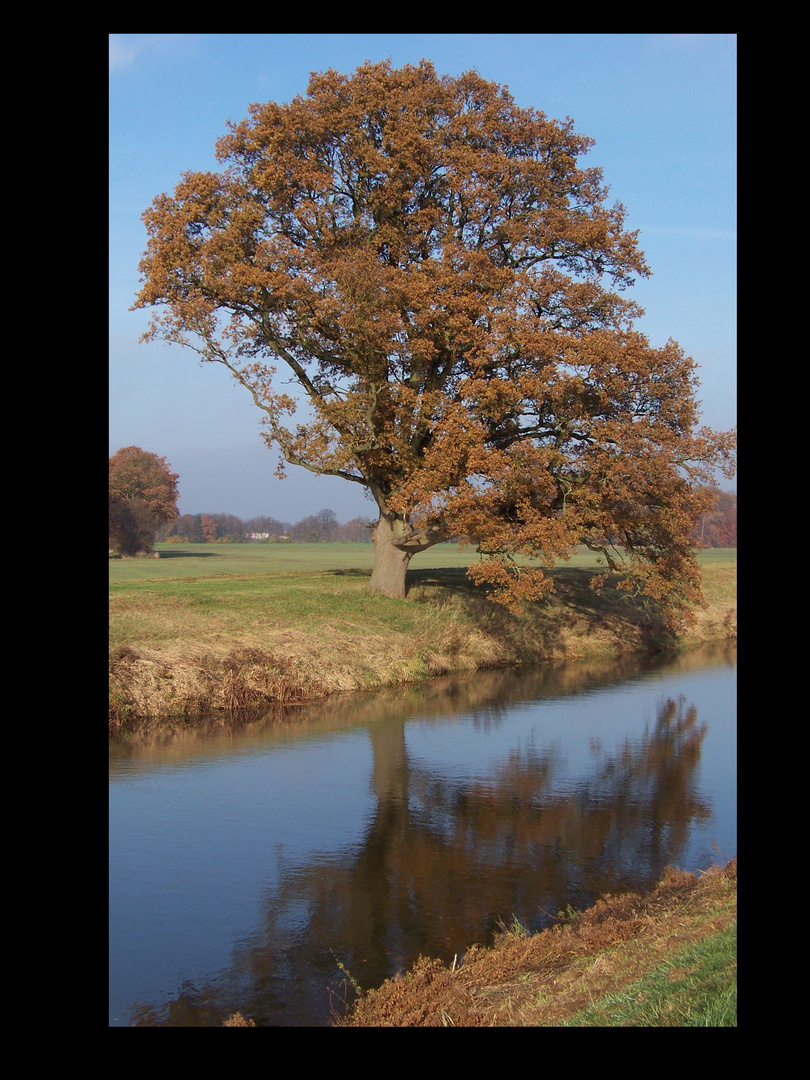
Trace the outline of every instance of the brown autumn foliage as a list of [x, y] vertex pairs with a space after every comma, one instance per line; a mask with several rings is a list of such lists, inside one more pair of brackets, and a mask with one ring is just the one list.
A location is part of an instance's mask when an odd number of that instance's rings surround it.
[[[601, 171], [578, 164], [593, 141], [535, 109], [518, 107], [507, 90], [472, 73], [443, 78], [424, 60], [417, 67], [367, 63], [347, 77], [332, 70], [311, 76], [307, 92], [286, 104], [258, 104], [216, 144], [222, 172], [185, 172], [173, 194], [159, 195], [144, 215], [148, 239], [136, 307], [155, 309], [146, 340], [160, 338], [193, 348], [203, 360], [221, 364], [249, 391], [263, 415], [264, 437], [289, 463], [365, 486], [379, 507], [371, 588], [391, 596], [405, 596], [405, 571], [413, 555], [451, 536], [476, 544], [483, 558], [470, 573], [508, 605], [541, 597], [552, 585], [545, 571], [582, 541], [603, 552], [610, 568], [623, 556], [627, 588], [641, 588], [674, 614], [701, 600], [691, 535], [705, 504], [705, 489], [718, 465], [733, 473], [734, 433], [715, 433], [698, 425], [696, 365], [673, 340], [655, 348], [634, 325], [642, 310], [621, 293], [649, 270], [620, 203], [610, 204]], [[291, 377], [307, 407], [283, 389]]]
[[177, 517], [178, 475], [172, 472], [165, 458], [135, 446], [129, 446], [118, 450], [109, 460], [109, 530], [110, 548], [126, 555], [132, 555], [149, 549], [161, 523], [171, 522]]

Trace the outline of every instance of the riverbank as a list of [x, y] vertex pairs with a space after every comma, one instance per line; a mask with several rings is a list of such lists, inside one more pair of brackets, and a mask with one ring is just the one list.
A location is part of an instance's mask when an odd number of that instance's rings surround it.
[[469, 583], [462, 568], [435, 567], [412, 573], [409, 600], [397, 601], [367, 593], [367, 570], [346, 568], [328, 571], [181, 576], [171, 564], [175, 576], [110, 584], [109, 730], [114, 735], [143, 724], [190, 724], [214, 716], [226, 723], [257, 710], [321, 699], [334, 694], [418, 682], [438, 676], [528, 664], [617, 659], [638, 654], [678, 651], [736, 639], [737, 575], [735, 550], [725, 558], [714, 556], [703, 564], [706, 609], [696, 611], [693, 624], [677, 633], [668, 628], [649, 604], [618, 589], [616, 577], [598, 592], [590, 588], [596, 570], [572, 565], [554, 570], [555, 590], [549, 600], [515, 615], [492, 603]]
[[[336, 1026], [355, 1027], [639, 1027], [737, 1027], [737, 858], [700, 876], [668, 869], [654, 891], [643, 896], [631, 893], [605, 898], [583, 913], [563, 918], [557, 925], [531, 936], [517, 926], [507, 928], [492, 949], [472, 948], [459, 963], [448, 965], [422, 957], [411, 970], [361, 995]], [[236, 1016], [229, 1026], [245, 1026], [248, 1021]]]

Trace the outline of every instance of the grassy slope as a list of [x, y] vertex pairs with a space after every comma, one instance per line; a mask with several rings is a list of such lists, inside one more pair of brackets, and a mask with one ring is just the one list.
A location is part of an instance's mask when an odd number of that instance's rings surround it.
[[451, 672], [547, 660], [606, 658], [651, 648], [680, 647], [731, 638], [736, 634], [736, 550], [702, 552], [705, 592], [710, 605], [687, 636], [674, 640], [651, 611], [610, 586], [597, 595], [587, 585], [599, 568], [593, 554], [583, 551], [554, 572], [556, 588], [553, 598], [515, 617], [472, 587], [463, 571], [475, 555], [446, 544], [426, 552], [412, 563], [409, 599], [403, 602], [369, 594], [366, 589], [373, 555], [371, 544], [306, 545], [163, 545], [158, 559], [110, 560], [110, 653], [111, 726], [139, 718], [192, 718], [212, 709], [231, 715], [237, 710], [422, 679]]
[[510, 929], [492, 949], [471, 949], [457, 969], [422, 957], [411, 970], [360, 996], [340, 1026], [594, 1027], [737, 1027], [737, 859], [697, 877], [669, 868], [656, 889], [644, 896], [629, 894], [605, 898], [581, 914], [533, 936]]

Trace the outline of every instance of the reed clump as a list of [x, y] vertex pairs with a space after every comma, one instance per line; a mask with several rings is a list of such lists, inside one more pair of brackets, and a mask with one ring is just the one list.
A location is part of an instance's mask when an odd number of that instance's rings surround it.
[[293, 703], [320, 697], [324, 691], [319, 682], [303, 677], [286, 658], [256, 647], [237, 647], [221, 655], [210, 649], [202, 651], [179, 648], [165, 649], [121, 647], [110, 659], [110, 730], [121, 730], [142, 719], [192, 721], [217, 711], [231, 720], [263, 706]]

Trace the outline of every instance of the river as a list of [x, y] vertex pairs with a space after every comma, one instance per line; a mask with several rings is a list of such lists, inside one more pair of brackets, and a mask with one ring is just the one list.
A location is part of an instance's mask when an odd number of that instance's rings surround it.
[[549, 925], [560, 910], [588, 906], [606, 892], [649, 889], [668, 863], [695, 872], [736, 855], [736, 648], [721, 648], [662, 660], [609, 665], [581, 664], [441, 679], [416, 688], [346, 696], [315, 705], [279, 710], [232, 731], [220, 727], [111, 741], [109, 767], [109, 1025], [217, 1026], [236, 1009], [263, 1026], [324, 1026], [342, 1009], [354, 982], [368, 988], [412, 964], [420, 954], [450, 962], [473, 943], [489, 943], [498, 926], [517, 919], [531, 931]]

